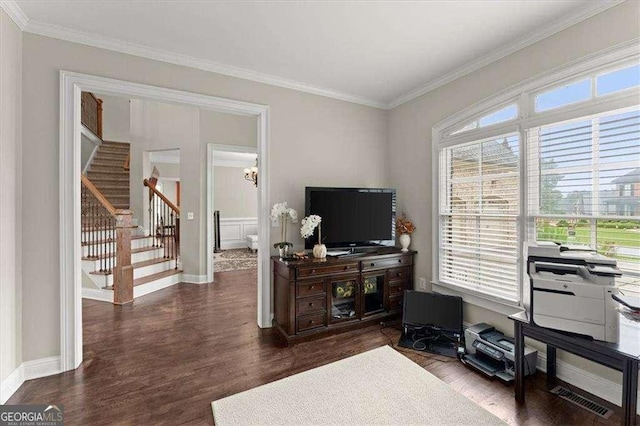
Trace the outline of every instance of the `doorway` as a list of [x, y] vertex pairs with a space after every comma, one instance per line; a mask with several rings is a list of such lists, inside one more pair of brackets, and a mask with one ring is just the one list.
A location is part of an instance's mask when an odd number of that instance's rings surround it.
[[[269, 270], [269, 221], [267, 212], [268, 206], [268, 106], [153, 86], [65, 71], [61, 71], [60, 122], [60, 226], [61, 338], [61, 366], [63, 371], [73, 370], [81, 364], [83, 358], [82, 347], [82, 281], [80, 271], [81, 245], [80, 228], [81, 184], [80, 180], [81, 162], [81, 138], [80, 109], [82, 92], [96, 92], [109, 95], [127, 97], [207, 109], [224, 113], [257, 117], [257, 150], [262, 162], [261, 180], [257, 188], [258, 198], [259, 241], [257, 322], [260, 327], [271, 327], [271, 296]], [[206, 204], [211, 197], [205, 194]]]
[[[259, 160], [257, 147], [215, 144], [207, 144], [207, 192], [210, 196], [207, 206], [207, 230], [208, 252], [207, 277], [208, 281], [215, 281], [216, 272], [251, 268], [253, 258], [257, 258], [259, 242], [259, 231], [257, 193], [257, 185], [251, 180], [245, 178], [245, 171], [254, 169], [259, 175]], [[216, 261], [225, 263], [224, 267], [216, 266]], [[215, 253], [216, 246], [220, 252]], [[218, 218], [214, 217], [217, 210]]]

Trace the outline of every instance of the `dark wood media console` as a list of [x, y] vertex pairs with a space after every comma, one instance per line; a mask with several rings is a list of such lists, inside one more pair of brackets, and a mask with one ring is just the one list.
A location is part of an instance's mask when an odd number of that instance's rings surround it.
[[402, 252], [396, 248], [382, 248], [374, 251], [341, 257], [328, 257], [324, 259], [311, 259], [288, 261], [283, 261], [276, 257], [272, 257], [274, 276], [274, 326], [283, 336], [290, 343], [336, 332], [344, 331], [374, 322], [400, 317], [402, 312], [404, 289], [413, 289], [414, 283], [413, 259], [416, 251]]

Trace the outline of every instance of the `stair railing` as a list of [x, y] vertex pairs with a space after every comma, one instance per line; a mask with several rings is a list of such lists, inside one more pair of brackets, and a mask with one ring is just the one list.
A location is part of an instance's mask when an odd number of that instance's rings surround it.
[[81, 123], [102, 140], [103, 126], [103, 101], [90, 92], [81, 92]]
[[165, 195], [160, 192], [150, 183], [148, 179], [143, 179], [143, 185], [149, 188], [149, 207], [148, 211], [149, 217], [149, 236], [154, 238], [154, 246], [163, 248], [163, 257], [166, 259], [175, 259], [175, 269], [178, 269], [179, 248], [180, 236], [180, 208], [174, 205]]
[[81, 243], [87, 247], [87, 258], [97, 260], [99, 267], [98, 271], [104, 275], [113, 274], [114, 304], [123, 304], [133, 301], [133, 269], [131, 263], [131, 246], [132, 212], [128, 210], [115, 209], [105, 197], [85, 175], [81, 175], [81, 236]]

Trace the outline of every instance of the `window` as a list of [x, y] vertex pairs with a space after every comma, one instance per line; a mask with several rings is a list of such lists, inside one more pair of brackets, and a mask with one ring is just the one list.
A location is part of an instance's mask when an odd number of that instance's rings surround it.
[[602, 254], [617, 258], [619, 266], [629, 277], [640, 272], [640, 197], [634, 197], [631, 193], [632, 182], [640, 182], [640, 110], [636, 107], [534, 128], [528, 130], [528, 206], [533, 225], [531, 239], [551, 241], [592, 247]]
[[[475, 300], [488, 299], [505, 304], [520, 303], [520, 284], [526, 277], [522, 248], [525, 241], [551, 241], [587, 246], [605, 255], [615, 257], [625, 276], [618, 283], [627, 290], [640, 292], [640, 69], [637, 52], [626, 53], [619, 68], [594, 60], [590, 73], [580, 72], [585, 78], [569, 80], [576, 74], [568, 70], [561, 72], [567, 82], [552, 82], [553, 76], [545, 76], [538, 82], [527, 82], [522, 89], [500, 94], [497, 99], [519, 99], [516, 103], [497, 109], [468, 112], [473, 121], [457, 118], [434, 128], [434, 166], [436, 170], [438, 210], [434, 220], [434, 249], [438, 266], [434, 271], [435, 288], [443, 287], [476, 296]], [[635, 65], [629, 65], [629, 55], [635, 55]], [[492, 135], [491, 124], [501, 123]]]
[[508, 300], [517, 301], [518, 293], [513, 283], [517, 281], [518, 269], [518, 255], [517, 224], [519, 212], [519, 137], [517, 133], [496, 138], [474, 142], [441, 150], [441, 201], [440, 205], [441, 245], [440, 278], [473, 291], [493, 294]]
[[457, 130], [451, 133], [453, 135], [465, 132], [471, 130], [509, 121], [515, 119], [518, 114], [518, 108], [517, 104], [513, 104], [506, 107], [485, 115]]

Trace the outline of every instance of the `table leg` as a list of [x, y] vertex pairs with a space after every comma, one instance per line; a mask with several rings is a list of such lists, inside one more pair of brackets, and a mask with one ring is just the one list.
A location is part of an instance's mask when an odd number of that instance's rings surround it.
[[637, 399], [638, 383], [638, 370], [639, 364], [638, 360], [630, 360], [628, 359], [624, 361], [623, 368], [623, 394], [622, 399], [623, 417], [623, 424], [626, 425], [632, 426], [636, 424]]
[[519, 321], [514, 321], [514, 334], [515, 352], [514, 356], [515, 366], [515, 398], [517, 403], [521, 403], [524, 402], [524, 395], [525, 391], [524, 386], [524, 338], [522, 330], [522, 323]]
[[557, 375], [556, 366], [556, 348], [550, 345], [547, 345], [547, 350], [546, 354], [547, 358], [546, 363], [547, 370], [546, 375], [546, 379], [547, 387], [549, 390], [556, 386], [556, 373]]

